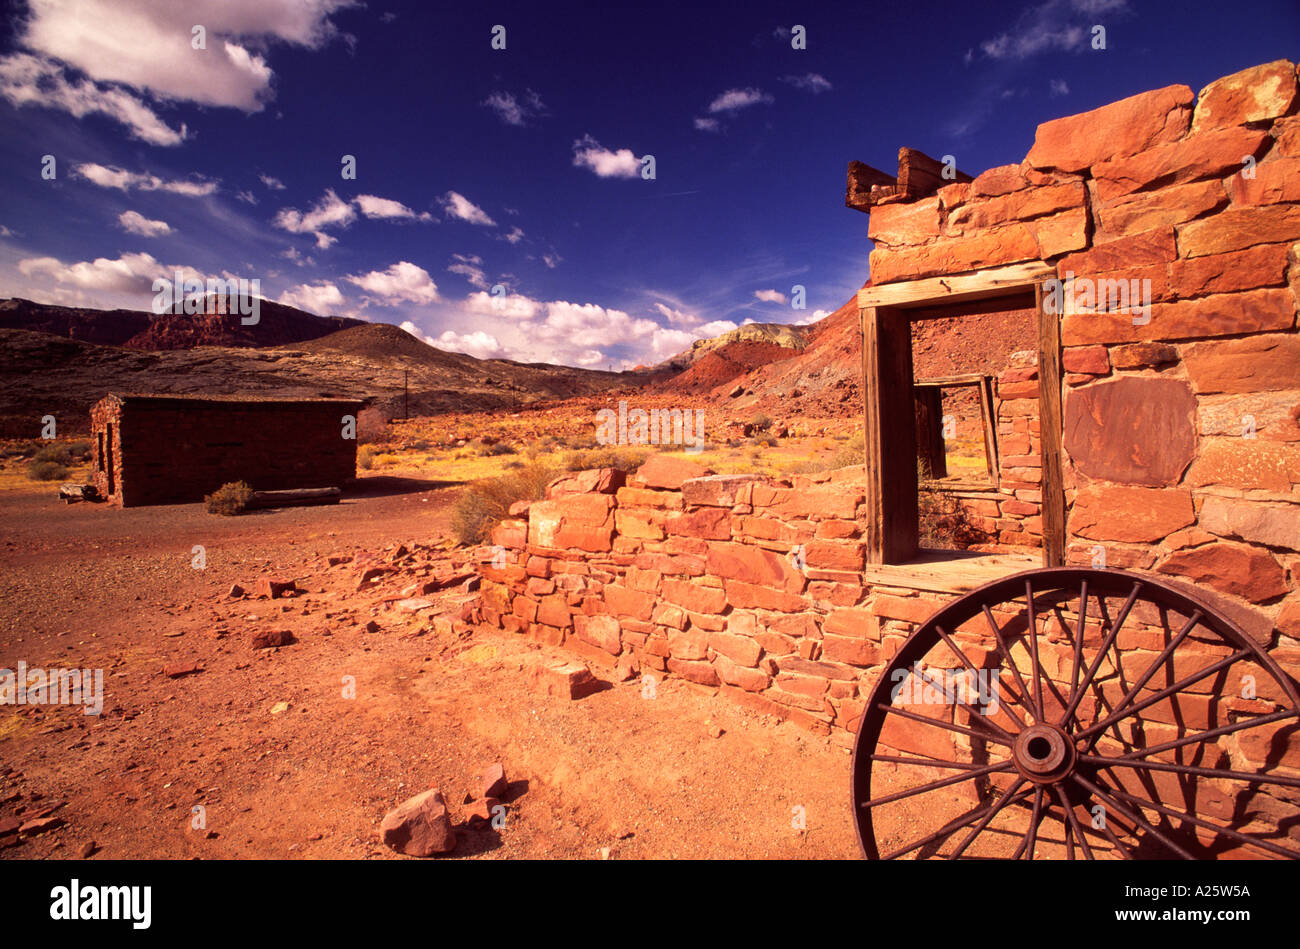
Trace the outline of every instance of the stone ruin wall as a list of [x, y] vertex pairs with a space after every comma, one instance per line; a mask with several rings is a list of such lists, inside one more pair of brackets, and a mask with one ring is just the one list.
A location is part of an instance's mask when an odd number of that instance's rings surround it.
[[[1300, 677], [1300, 236], [1300, 110], [1295, 65], [1282, 61], [1216, 81], [1196, 96], [1183, 85], [1161, 89], [1040, 126], [1028, 157], [914, 202], [880, 205], [871, 212], [873, 284], [968, 272], [1027, 261], [1054, 263], [1060, 277], [1151, 280], [1151, 319], [1135, 325], [1131, 313], [1075, 313], [1061, 316], [1067, 562], [1142, 570], [1198, 585], [1295, 677]], [[640, 669], [689, 679], [751, 708], [792, 720], [847, 745], [879, 671], [916, 627], [952, 597], [864, 580], [862, 469], [775, 481], [743, 477], [693, 478], [661, 455], [625, 484], [611, 471], [578, 475], [498, 527], [492, 541], [505, 552], [505, 565], [486, 565], [478, 619], [543, 643], [562, 645], [610, 669]], [[997, 406], [1003, 489], [998, 498], [966, 497], [964, 503], [1004, 544], [1041, 545], [1036, 379], [1029, 367], [1011, 367], [998, 378]], [[1252, 700], [1214, 694], [1165, 713], [1150, 711], [1147, 742], [1221, 723], [1233, 714], [1274, 708], [1272, 695]], [[1300, 735], [1293, 731], [1267, 746], [1269, 736], [1221, 742], [1240, 765], [1279, 755], [1300, 770]], [[1121, 646], [1155, 655], [1169, 634], [1167, 619], [1148, 614], [1126, 629]], [[1180, 675], [1223, 653], [1193, 637], [1178, 652]], [[996, 665], [988, 635], [972, 628], [958, 641]], [[796, 570], [788, 556], [797, 544], [805, 549], [806, 571]], [[1057, 662], [1068, 644], [1048, 642], [1045, 662]], [[885, 743], [910, 751], [907, 729]]]

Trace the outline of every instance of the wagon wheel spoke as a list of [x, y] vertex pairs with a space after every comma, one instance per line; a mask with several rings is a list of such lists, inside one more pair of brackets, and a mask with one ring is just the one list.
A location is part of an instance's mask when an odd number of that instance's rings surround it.
[[1026, 779], [1019, 776], [1006, 791], [1000, 796], [991, 809], [971, 831], [953, 853], [949, 855], [949, 859], [958, 859], [985, 828], [997, 813], [1002, 810], [1025, 783]]
[[[1058, 723], [1061, 727], [1065, 726], [1073, 715], [1116, 638], [1136, 601], [1142, 587], [1141, 582], [1135, 582], [1127, 600], [1117, 616], [1098, 651], [1097, 655], [1085, 674], [1083, 680], [1071, 696], [1070, 703]], [[1082, 641], [1082, 626], [1080, 632], [1080, 644]]]
[[1000, 627], [995, 620], [989, 607], [986, 603], [983, 607], [983, 614], [995, 637], [999, 651], [1003, 657], [1005, 663], [1010, 668], [1018, 686], [1017, 696], [1022, 706], [1030, 710], [1036, 722], [1043, 720], [1041, 706], [1031, 706], [1027, 697], [1029, 692], [1017, 665], [1012, 658]]
[[[995, 735], [979, 732], [961, 725], [927, 717], [895, 706], [881, 704], [876, 706], [890, 714], [927, 724], [932, 725], [984, 741], [1006, 746], [1010, 743]], [[971, 721], [982, 722], [978, 718]]]
[[1033, 698], [1039, 713], [1038, 721], [1043, 719], [1042, 671], [1039, 661], [1039, 655], [1036, 620], [1032, 584], [1030, 580], [1026, 578], [1025, 585], [1027, 608], [1027, 633], [1033, 670]]
[[1082, 670], [1082, 656], [1087, 609], [1088, 587], [1088, 582], [1086, 578], [1081, 582], [1080, 593], [1080, 607], [1074, 642], [1074, 651], [1071, 678], [1071, 687], [1070, 700], [1078, 693], [1079, 677]]
[[[1176, 635], [1119, 701], [1113, 711], [1121, 710], [1129, 704], [1137, 693], [1169, 658], [1200, 620], [1203, 615], [1202, 610], [1196, 609]], [[1091, 750], [1102, 735], [1100, 730], [1090, 736], [1085, 750]]]
[[[1073, 830], [1073, 837], [1077, 840], [1086, 860], [1096, 860], [1087, 841], [1083, 828], [1080, 825], [1076, 814], [1061, 786], [1057, 784], [1053, 788], [1065, 813], [1064, 821], [1067, 822], [1067, 835]], [[1069, 859], [1074, 859], [1072, 845], [1069, 850]]]
[[1252, 846], [1290, 858], [1300, 857], [1300, 851], [1294, 851], [1221, 825], [1203, 819], [1182, 811], [1152, 801], [1146, 800], [1118, 789], [1112, 789], [1113, 794], [1141, 808], [1154, 810], [1166, 816], [1189, 822], [1232, 838], [1248, 846]]
[[1089, 737], [1124, 718], [1131, 717], [1149, 706], [1161, 701], [1170, 695], [1182, 691], [1187, 687], [1239, 660], [1252, 654], [1249, 650], [1242, 649], [1237, 652], [1225, 657], [1134, 704], [1119, 708], [1107, 717], [1076, 733], [1076, 739]]
[[1176, 763], [1155, 762], [1123, 757], [1113, 758], [1082, 754], [1078, 759], [1082, 761], [1108, 767], [1115, 765], [1139, 769], [1165, 771], [1195, 776], [1239, 780], [1258, 783], [1270, 783], [1285, 786], [1300, 787], [1300, 778], [1255, 772], [1245, 772], [1207, 768]]
[[1015, 860], [1021, 859], [1022, 855], [1027, 859], [1032, 861], [1033, 859], [1038, 827], [1043, 815], [1043, 804], [1044, 792], [1041, 786], [1036, 785], [1029, 826], [1021, 843], [1010, 859]]
[[996, 808], [996, 804], [974, 808], [946, 824], [938, 830], [919, 839], [904, 847], [895, 850], [880, 858], [885, 860], [894, 859], [941, 838], [949, 835], [983, 816]]
[[890, 755], [872, 754], [871, 760], [889, 763], [906, 764], [962, 770], [974, 770], [981, 766], [971, 763], [964, 763], [940, 759], [924, 758], [910, 758]]
[[1258, 716], [1208, 730], [1143, 749], [1133, 751], [1109, 760], [1128, 760], [1147, 757], [1149, 755], [1195, 743], [1206, 741], [1247, 728], [1266, 724], [1286, 718], [1300, 716], [1300, 710], [1292, 709], [1285, 709], [1276, 712]]
[[862, 802], [859, 807], [865, 810], [932, 791], [995, 772], [1011, 770], [1012, 766], [1010, 762], [1004, 761], [976, 768], [964, 774], [934, 781], [918, 787], [890, 794], [884, 797]]
[[1078, 773], [1071, 775], [1071, 780], [1082, 786], [1109, 807], [1117, 814], [1132, 824], [1143, 829], [1185, 860], [1195, 860], [1192, 855], [1158, 829], [1142, 818], [1140, 814], [1128, 811], [1106, 792]]
[[[978, 678], [980, 672], [965, 653], [958, 646], [954, 640], [942, 626], [936, 625], [935, 630], [945, 644], [959, 659], [970, 673]], [[1016, 723], [1017, 730], [1022, 729], [1026, 723], [1017, 716], [1012, 714], [1000, 700], [997, 708], [1011, 720]], [[986, 718], [986, 723], [1010, 742], [1014, 738], [1012, 734]]]

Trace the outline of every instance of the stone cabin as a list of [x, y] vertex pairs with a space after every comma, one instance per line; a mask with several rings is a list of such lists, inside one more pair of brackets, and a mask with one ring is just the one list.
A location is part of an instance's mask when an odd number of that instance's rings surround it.
[[[871, 688], [908, 636], [940, 607], [985, 582], [1038, 566], [1105, 565], [1187, 582], [1208, 593], [1292, 675], [1300, 675], [1300, 110], [1296, 64], [1280, 60], [1214, 81], [1198, 94], [1178, 84], [1041, 124], [1025, 160], [971, 176], [946, 177], [939, 163], [904, 148], [897, 176], [851, 164], [846, 203], [869, 214], [871, 284], [860, 292], [865, 388], [866, 465], [780, 480], [740, 476], [707, 476], [681, 456], [657, 455], [625, 483], [620, 471], [587, 472], [552, 484], [546, 500], [515, 507], [484, 552], [482, 594], [473, 619], [573, 651], [595, 665], [680, 677], [849, 746]], [[1031, 311], [1037, 330], [1037, 360], [1002, 371], [992, 395], [998, 469], [989, 489], [962, 499], [999, 539], [1001, 548], [977, 555], [920, 550], [918, 535], [918, 443], [909, 327], [914, 320], [1014, 309]], [[1100, 301], [1059, 291], [1071, 277], [1074, 287], [1104, 288]], [[1300, 764], [1300, 742], [1287, 756]]]
[[356, 438], [344, 438], [344, 416], [355, 417], [363, 403], [345, 399], [302, 399], [290, 400], [238, 397], [129, 394], [109, 394], [91, 408], [94, 485], [102, 498], [121, 506], [197, 502], [226, 482], [244, 480], [257, 491], [339, 486], [356, 476]]

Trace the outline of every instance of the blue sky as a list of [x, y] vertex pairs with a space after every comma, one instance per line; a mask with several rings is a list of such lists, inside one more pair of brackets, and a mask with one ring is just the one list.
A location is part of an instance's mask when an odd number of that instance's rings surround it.
[[[608, 4], [450, 4], [314, 0], [36, 0], [15, 5], [0, 27], [0, 294], [75, 305], [149, 307], [152, 281], [182, 268], [193, 275], [258, 278], [264, 296], [311, 310], [401, 324], [439, 347], [482, 355], [614, 369], [654, 362], [745, 321], [807, 322], [840, 306], [867, 277], [866, 216], [843, 206], [846, 164], [853, 158], [892, 171], [900, 145], [954, 157], [970, 173], [1023, 159], [1039, 122], [1174, 82], [1197, 89], [1223, 74], [1300, 53], [1300, 6], [1293, 0], [1233, 3], [1084, 0], [952, 4], [947, 10], [895, 3]], [[1106, 30], [1106, 50], [1090, 48], [1095, 24]], [[341, 177], [344, 155], [356, 157], [356, 179]], [[794, 285], [806, 287], [805, 309], [790, 305]], [[41, 178], [45, 155], [55, 155], [55, 179]], [[505, 26], [505, 49], [491, 48], [495, 25]], [[793, 27], [804, 26], [805, 49], [792, 48]], [[203, 25], [206, 49], [194, 49], [193, 26]], [[655, 178], [641, 177], [646, 155], [655, 156]]]

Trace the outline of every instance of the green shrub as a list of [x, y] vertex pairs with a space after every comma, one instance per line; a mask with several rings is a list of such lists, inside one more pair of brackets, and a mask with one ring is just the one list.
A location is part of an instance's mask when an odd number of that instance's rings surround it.
[[55, 461], [38, 459], [30, 462], [27, 469], [29, 478], [38, 481], [53, 481], [66, 479], [69, 473], [67, 468]]
[[483, 543], [489, 538], [492, 528], [502, 519], [508, 516], [510, 506], [519, 500], [539, 500], [545, 497], [546, 486], [561, 472], [553, 466], [535, 462], [522, 466], [511, 473], [474, 482], [463, 491], [452, 514], [452, 529], [460, 543], [470, 545]]
[[206, 511], [210, 513], [231, 516], [243, 513], [252, 499], [253, 491], [250, 485], [242, 481], [223, 484], [218, 490], [205, 497]]
[[749, 424], [753, 432], [765, 432], [770, 429], [773, 423], [772, 419], [765, 414], [759, 413], [752, 417]]
[[601, 468], [616, 468], [630, 473], [644, 463], [651, 453], [644, 449], [625, 446], [608, 446], [599, 448], [565, 453], [564, 466], [567, 471], [577, 471]]

